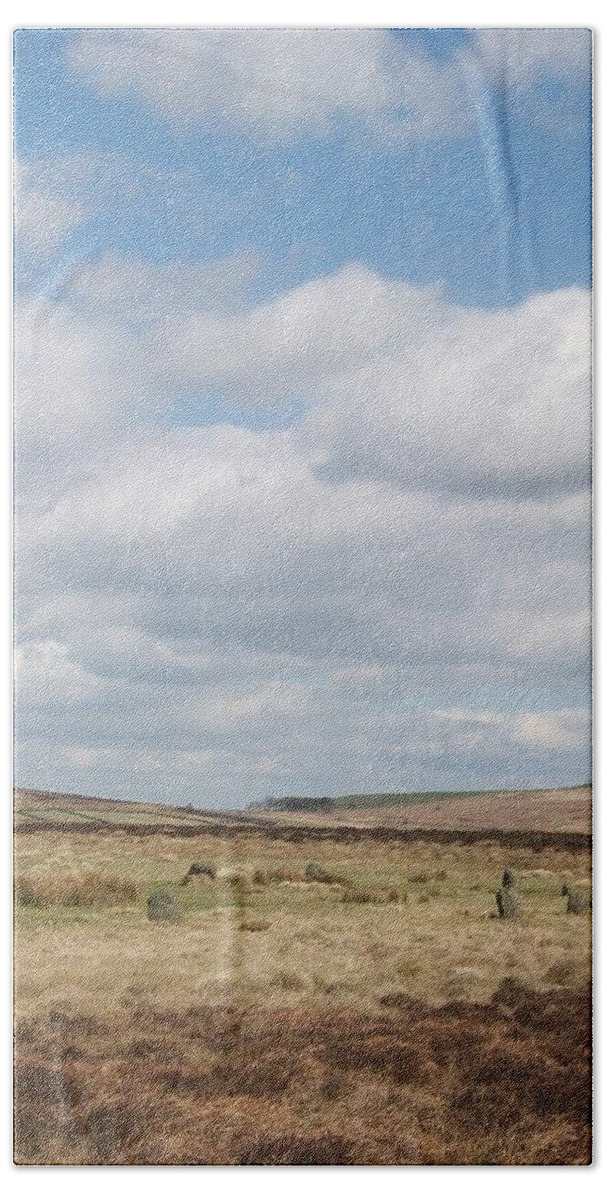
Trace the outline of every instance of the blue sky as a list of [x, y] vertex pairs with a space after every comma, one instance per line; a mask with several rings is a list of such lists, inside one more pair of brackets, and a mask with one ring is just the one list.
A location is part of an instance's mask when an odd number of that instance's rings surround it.
[[588, 552], [590, 200], [590, 37], [584, 30], [21, 30], [15, 36], [17, 559], [18, 603], [17, 771], [21, 784], [232, 805], [279, 792], [554, 784], [588, 777]]
[[[255, 145], [236, 128], [227, 136], [215, 117], [180, 139], [128, 94], [102, 98], [66, 68], [65, 49], [69, 31], [23, 30], [16, 35], [16, 145], [18, 154], [35, 161], [59, 155], [92, 154], [114, 157], [119, 188], [126, 159], [130, 178], [116, 209], [114, 189], [99, 197], [96, 180], [79, 179], [74, 186], [91, 208], [90, 218], [74, 235], [74, 246], [92, 255], [110, 249], [160, 261], [175, 258], [201, 260], [254, 244], [275, 260], [266, 285], [266, 294], [354, 261], [364, 261], [379, 271], [415, 282], [443, 281], [456, 302], [492, 306], [514, 303], [532, 292], [590, 283], [590, 96], [588, 72], [566, 89], [557, 76], [537, 79], [535, 100], [552, 108], [552, 122], [534, 121], [534, 106], [496, 86], [492, 93], [491, 122], [498, 165], [488, 163], [488, 144], [477, 125], [459, 137], [371, 146], [343, 121], [322, 138], [313, 131], [282, 146]], [[394, 45], [447, 60], [472, 37], [467, 31], [393, 31]], [[513, 198], [504, 177], [511, 172], [517, 182]], [[185, 173], [176, 195], [173, 172]], [[202, 209], [208, 219], [204, 224], [195, 218]]]

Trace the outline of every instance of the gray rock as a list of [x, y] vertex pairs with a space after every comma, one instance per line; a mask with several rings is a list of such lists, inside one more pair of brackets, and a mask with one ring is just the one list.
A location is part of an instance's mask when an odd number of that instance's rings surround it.
[[182, 919], [183, 915], [183, 909], [176, 902], [170, 894], [165, 892], [158, 891], [150, 894], [147, 903], [147, 911], [148, 919], [152, 921], [178, 921]]
[[305, 878], [311, 881], [323, 883], [327, 883], [332, 882], [332, 875], [321, 865], [314, 862], [307, 863], [305, 870]]
[[215, 867], [207, 863], [194, 862], [191, 865], [187, 873], [188, 876], [206, 876], [211, 879], [215, 879], [216, 873]]
[[522, 914], [520, 899], [517, 891], [514, 887], [510, 886], [501, 888], [496, 894], [496, 900], [499, 917], [505, 919], [519, 918]]
[[502, 888], [517, 887], [518, 881], [514, 870], [510, 868], [506, 868], [503, 873], [502, 882]]
[[566, 909], [567, 913], [580, 914], [586, 913], [592, 905], [592, 898], [590, 888], [584, 887], [576, 887], [564, 884], [562, 891], [562, 896], [567, 896], [567, 904]]
[[191, 865], [187, 873], [181, 881], [182, 886], [187, 885], [190, 879], [194, 877], [207, 877], [214, 881], [216, 877], [216, 870], [214, 866], [206, 863], [194, 862]]

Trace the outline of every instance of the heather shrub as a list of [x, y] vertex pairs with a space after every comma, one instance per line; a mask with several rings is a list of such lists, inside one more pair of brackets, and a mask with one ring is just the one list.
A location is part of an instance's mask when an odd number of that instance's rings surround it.
[[345, 903], [361, 904], [365, 904], [374, 902], [374, 896], [372, 892], [364, 888], [352, 886], [346, 887], [341, 901]]
[[94, 873], [90, 873], [83, 876], [70, 875], [58, 878], [37, 879], [21, 877], [15, 881], [15, 899], [17, 904], [44, 908], [56, 905], [62, 906], [85, 907], [99, 906], [110, 907], [135, 903], [137, 899], [137, 887], [133, 881], [114, 877], [104, 877]]

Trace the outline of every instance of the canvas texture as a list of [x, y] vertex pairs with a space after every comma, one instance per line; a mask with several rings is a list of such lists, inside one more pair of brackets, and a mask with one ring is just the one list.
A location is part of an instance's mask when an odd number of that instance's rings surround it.
[[196, 28], [19, 29], [14, 35], [15, 857], [15, 1162], [19, 1165], [559, 1165], [591, 1162], [591, 133], [592, 33], [585, 29]]

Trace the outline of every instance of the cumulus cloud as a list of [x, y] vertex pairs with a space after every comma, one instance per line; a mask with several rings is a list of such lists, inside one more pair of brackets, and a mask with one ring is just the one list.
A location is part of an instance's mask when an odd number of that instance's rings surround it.
[[[588, 296], [574, 289], [535, 297], [517, 308], [487, 313], [454, 308], [437, 292], [384, 279], [358, 264], [257, 306], [243, 286], [256, 264], [228, 261], [201, 268], [154, 268], [116, 259], [78, 270], [53, 303], [24, 311], [17, 366], [19, 779], [127, 795], [237, 803], [270, 792], [542, 782], [581, 778], [587, 768], [588, 603]], [[243, 428], [225, 419], [189, 427], [165, 421], [168, 394], [187, 386], [231, 402], [237, 392], [262, 409], [270, 397], [303, 396], [302, 418], [283, 429]], [[134, 296], [140, 320], [127, 321]]]
[[493, 313], [438, 307], [434, 327], [424, 329], [411, 346], [331, 381], [308, 419], [303, 434], [317, 461], [334, 474], [386, 478], [408, 486], [531, 494], [545, 490], [579, 490], [588, 481], [590, 448], [590, 297], [581, 289], [534, 296], [516, 308]]
[[536, 77], [541, 73], [570, 80], [584, 78], [590, 70], [591, 42], [591, 31], [583, 28], [524, 28], [476, 29], [472, 50], [489, 70], [500, 78], [506, 76], [524, 82]]
[[16, 252], [46, 253], [55, 249], [87, 216], [85, 207], [81, 200], [67, 196], [57, 181], [47, 180], [34, 164], [16, 163], [14, 175], [14, 212]]
[[495, 312], [460, 309], [444, 300], [438, 290], [383, 279], [368, 269], [353, 264], [331, 277], [314, 281], [244, 315], [224, 320], [197, 315], [170, 321], [160, 344], [167, 369], [189, 386], [211, 384], [238, 392], [255, 406], [276, 402], [277, 393], [306, 395], [309, 412], [300, 434], [308, 456], [333, 477], [381, 477], [404, 486], [526, 492], [577, 489], [585, 484], [589, 468], [590, 408], [590, 305], [588, 292], [576, 288], [533, 296], [515, 308]]
[[454, 136], [476, 122], [477, 114], [475, 78], [482, 70], [489, 85], [507, 82], [517, 88], [548, 74], [572, 79], [584, 74], [589, 58], [589, 33], [583, 30], [479, 30], [449, 58], [435, 59], [406, 38], [384, 29], [330, 29], [84, 30], [73, 35], [68, 52], [73, 70], [106, 97], [127, 92], [137, 96], [148, 108], [185, 132], [214, 121], [276, 141], [299, 135], [324, 136], [337, 123], [350, 119], [384, 137]]
[[[382, 480], [402, 489], [484, 493], [516, 497], [580, 491], [588, 482], [590, 455], [590, 297], [578, 287], [532, 296], [516, 307], [495, 311], [464, 309], [449, 303], [438, 290], [386, 279], [358, 263], [295, 288], [268, 303], [253, 305], [250, 289], [259, 265], [256, 255], [240, 254], [203, 267], [189, 265], [154, 268], [132, 259], [106, 259], [97, 265], [77, 264], [64, 277], [56, 295], [24, 306], [18, 315], [16, 377], [18, 441], [49, 457], [50, 446], [94, 441], [97, 456], [109, 444], [115, 457], [129, 431], [163, 419], [176, 395], [212, 396], [217, 421], [237, 408], [249, 420], [269, 409], [288, 415], [296, 397], [304, 416], [287, 442], [297, 448], [298, 461], [329, 480]], [[172, 472], [173, 450], [166, 449], [166, 477]]]
[[436, 289], [427, 289], [385, 279], [360, 264], [351, 264], [331, 276], [313, 280], [235, 318], [214, 320], [195, 312], [185, 318], [169, 318], [161, 341], [161, 353], [168, 370], [187, 384], [213, 382], [246, 392], [263, 404], [264, 397], [275, 397], [278, 390], [312, 384], [332, 374], [379, 361], [396, 349], [418, 343], [427, 331], [437, 327], [442, 315]]
[[[302, 132], [324, 133], [335, 115], [343, 114], [371, 118], [386, 111], [392, 102], [392, 77], [386, 59], [388, 38], [375, 30], [259, 29], [208, 30], [169, 30], [83, 31], [74, 38], [68, 51], [72, 67], [106, 96], [127, 90], [138, 95], [144, 103], [175, 125], [188, 128], [212, 118], [278, 139]], [[431, 82], [419, 67], [418, 81], [427, 99], [432, 100]], [[417, 90], [409, 85], [403, 98], [406, 102]]]

